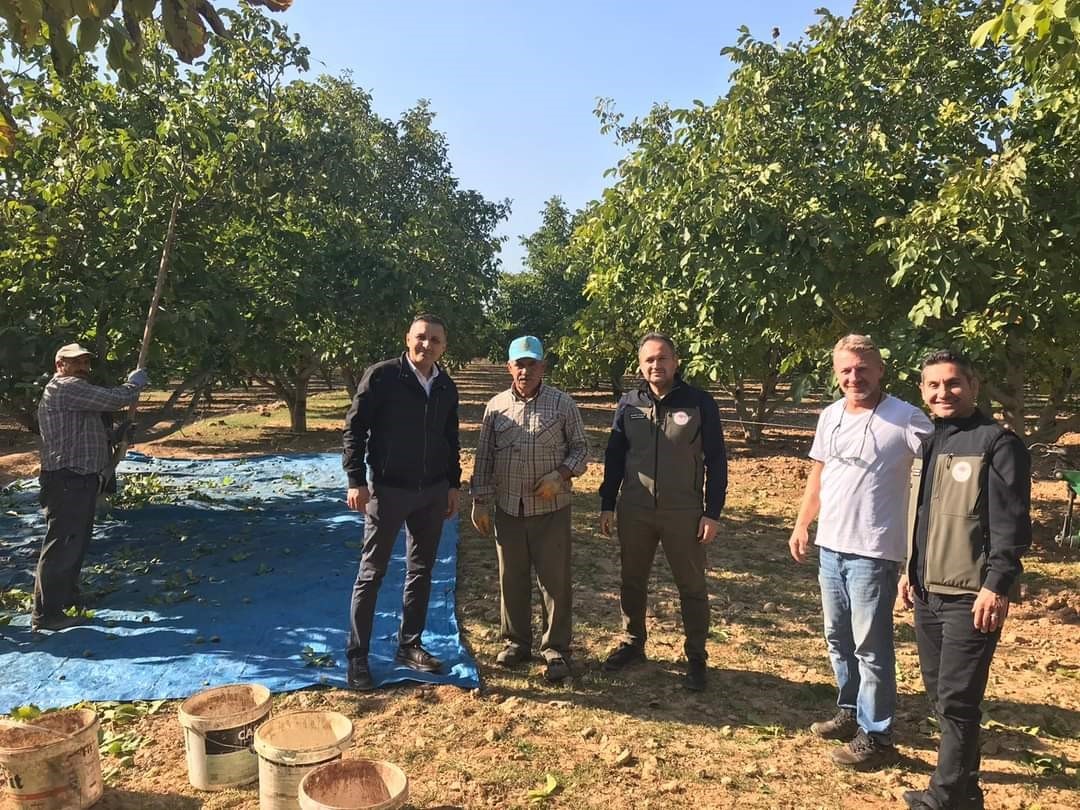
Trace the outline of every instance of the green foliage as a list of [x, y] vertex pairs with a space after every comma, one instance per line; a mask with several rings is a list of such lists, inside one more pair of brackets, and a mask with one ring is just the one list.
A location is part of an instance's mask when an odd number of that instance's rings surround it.
[[316, 667], [331, 668], [337, 665], [334, 658], [331, 653], [319, 653], [312, 647], [306, 644], [301, 651], [301, 655], [307, 667]]
[[635, 337], [652, 328], [667, 331], [676, 339], [686, 376], [724, 387], [734, 399], [741, 419], [766, 422], [783, 376], [793, 381], [796, 396], [811, 378], [827, 378], [828, 349], [843, 332], [868, 332], [889, 352], [897, 391], [911, 396], [917, 357], [928, 348], [949, 343], [971, 351], [997, 386], [991, 386], [1014, 425], [1026, 393], [1047, 396], [1046, 429], [1061, 430], [1054, 418], [1076, 387], [1069, 326], [1078, 316], [1076, 249], [1078, 155], [1042, 105], [1023, 101], [1015, 73], [1001, 69], [1003, 50], [970, 47], [971, 31], [990, 17], [987, 5], [974, 0], [861, 0], [846, 19], [824, 11], [803, 40], [788, 44], [755, 40], [747, 30], [726, 53], [735, 65], [728, 93], [711, 105], [697, 100], [686, 110], [658, 106], [644, 119], [625, 124], [606, 102], [598, 108], [601, 125], [631, 149], [613, 172], [615, 180], [576, 230], [568, 251], [591, 269], [585, 288], [588, 302], [576, 323], [575, 335], [561, 346], [569, 367], [583, 382], [609, 371], [633, 369]]
[[[307, 385], [312, 375], [342, 366], [353, 370], [398, 349], [409, 319], [419, 309], [437, 310], [450, 322], [453, 350], [468, 358], [480, 347], [482, 317], [497, 281], [497, 226], [509, 209], [459, 186], [448, 161], [445, 138], [433, 128], [433, 114], [423, 103], [391, 121], [373, 113], [370, 96], [347, 77], [322, 77], [314, 82], [288, 79], [308, 66], [309, 51], [279, 23], [245, 8], [225, 13], [231, 32], [196, 69], [182, 73], [156, 46], [143, 52], [148, 77], [137, 87], [105, 81], [81, 61], [62, 80], [40, 60], [18, 74], [0, 63], [0, 77], [8, 81], [13, 119], [23, 130], [13, 154], [0, 160], [0, 374], [0, 409], [34, 429], [34, 408], [57, 345], [74, 340], [88, 342], [99, 356], [97, 382], [112, 383], [134, 361], [173, 196], [182, 200], [177, 237], [150, 362], [156, 380], [179, 380], [171, 405], [193, 390], [191, 405], [217, 380], [234, 383], [253, 378], [273, 388], [288, 403], [294, 430], [305, 430]], [[142, 26], [148, 41], [160, 42], [169, 32], [149, 21]]]
[[495, 361], [505, 360], [507, 344], [516, 337], [529, 334], [539, 337], [550, 355], [557, 339], [571, 332], [573, 319], [585, 304], [583, 287], [588, 271], [573, 262], [568, 249], [572, 233], [581, 215], [571, 215], [560, 197], [556, 196], [548, 200], [542, 213], [542, 223], [535, 233], [520, 239], [526, 251], [524, 272], [517, 273], [501, 273], [490, 315], [493, 331], [488, 354]]

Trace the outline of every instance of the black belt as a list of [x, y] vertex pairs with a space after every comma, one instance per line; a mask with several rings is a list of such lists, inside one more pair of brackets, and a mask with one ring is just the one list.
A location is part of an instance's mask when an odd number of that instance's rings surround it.
[[391, 477], [376, 476], [373, 483], [396, 488], [413, 490], [426, 488], [447, 480], [446, 473], [440, 475], [426, 478], [408, 480]]

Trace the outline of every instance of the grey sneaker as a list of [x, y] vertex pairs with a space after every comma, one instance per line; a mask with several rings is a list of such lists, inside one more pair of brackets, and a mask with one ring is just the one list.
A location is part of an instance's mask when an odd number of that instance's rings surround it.
[[895, 764], [899, 759], [899, 753], [893, 745], [881, 742], [868, 735], [864, 730], [860, 729], [854, 738], [846, 745], [832, 751], [831, 758], [836, 765], [861, 770], [875, 770]]
[[854, 712], [847, 709], [840, 709], [836, 715], [829, 720], [816, 722], [810, 726], [810, 730], [817, 736], [826, 739], [848, 741], [852, 740], [859, 731]]

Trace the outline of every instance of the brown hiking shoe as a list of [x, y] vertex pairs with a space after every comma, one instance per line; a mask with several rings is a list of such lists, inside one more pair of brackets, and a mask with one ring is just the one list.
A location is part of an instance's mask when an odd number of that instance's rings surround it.
[[853, 739], [859, 731], [854, 712], [847, 709], [840, 709], [834, 717], [828, 720], [813, 723], [810, 727], [811, 732], [817, 736], [826, 739], [849, 741]]
[[899, 759], [899, 753], [893, 745], [877, 741], [860, 728], [854, 739], [846, 745], [832, 751], [831, 756], [833, 762], [839, 766], [861, 770], [875, 770], [895, 764]]

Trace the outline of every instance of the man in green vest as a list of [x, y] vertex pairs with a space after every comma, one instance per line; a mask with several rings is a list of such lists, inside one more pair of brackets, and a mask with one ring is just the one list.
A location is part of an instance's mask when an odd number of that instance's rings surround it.
[[969, 362], [959, 354], [943, 350], [929, 355], [922, 364], [921, 392], [934, 421], [934, 432], [924, 440], [921, 462], [913, 467], [907, 567], [898, 589], [906, 607], [914, 607], [917, 644], [924, 683], [937, 715], [941, 731], [937, 765], [926, 790], [905, 792], [904, 801], [915, 810], [982, 809], [984, 800], [979, 785], [981, 707], [991, 663], [1022, 567], [1021, 558], [1031, 542], [1030, 499], [1030, 455], [1020, 439], [977, 408], [978, 381]]

